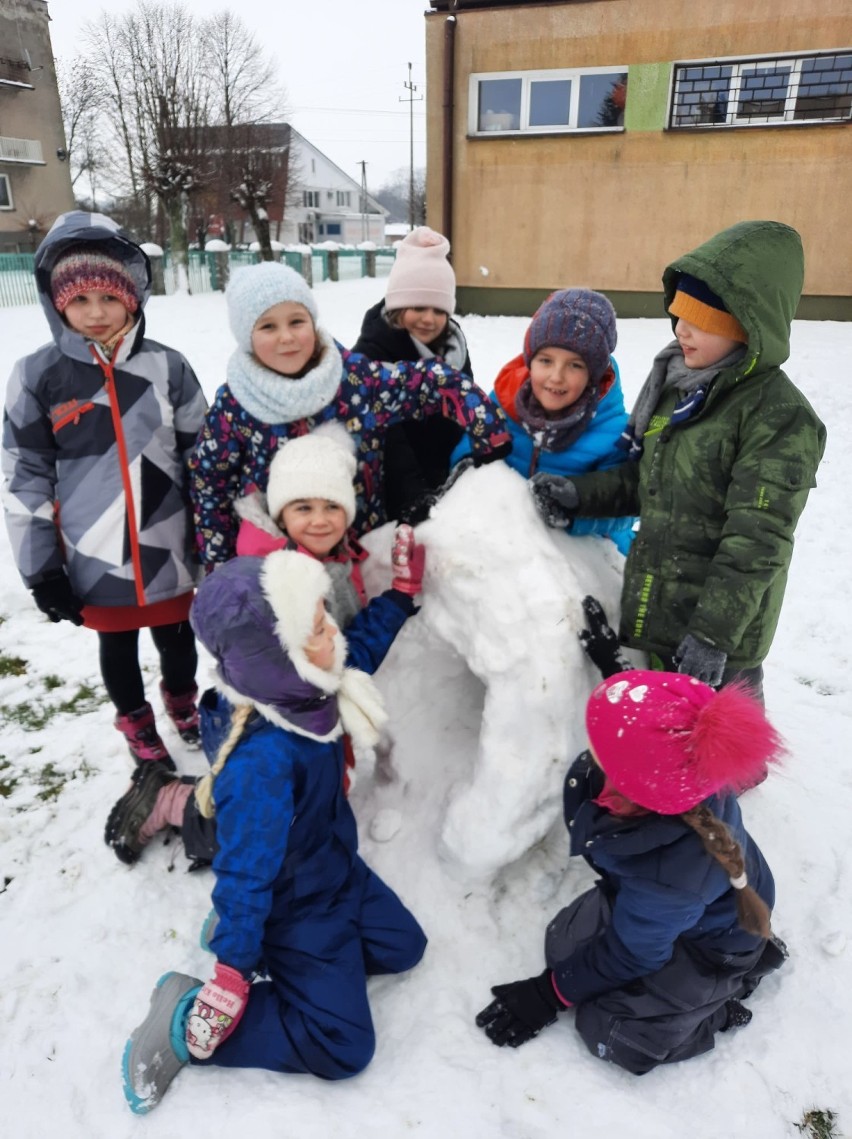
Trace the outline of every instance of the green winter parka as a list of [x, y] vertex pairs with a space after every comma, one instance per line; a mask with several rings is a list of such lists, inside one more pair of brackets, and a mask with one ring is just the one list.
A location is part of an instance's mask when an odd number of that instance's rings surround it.
[[641, 460], [573, 479], [580, 497], [581, 516], [640, 515], [640, 529], [626, 560], [619, 634], [624, 644], [649, 652], [672, 655], [687, 632], [728, 653], [727, 668], [755, 668], [766, 658], [778, 623], [793, 546], [793, 536], [825, 447], [825, 426], [781, 368], [789, 353], [789, 332], [803, 284], [804, 262], [801, 240], [795, 230], [778, 222], [758, 221], [737, 223], [671, 264], [663, 275], [666, 311], [673, 300], [681, 272], [703, 280], [749, 333], [745, 357], [713, 379], [703, 406], [692, 418], [675, 427], [669, 424], [677, 393], [664, 390], [646, 433]]

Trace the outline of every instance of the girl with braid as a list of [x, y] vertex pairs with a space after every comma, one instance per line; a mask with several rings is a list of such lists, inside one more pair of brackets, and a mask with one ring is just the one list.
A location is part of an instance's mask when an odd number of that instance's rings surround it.
[[782, 740], [766, 719], [761, 705], [738, 683], [716, 690], [686, 674], [633, 670], [612, 675], [593, 690], [587, 706], [586, 723], [590, 746], [569, 769], [564, 788], [564, 810], [572, 854], [582, 855], [599, 877], [595, 885], [555, 916], [547, 928], [544, 947], [547, 966], [539, 976], [492, 988], [494, 999], [476, 1018], [494, 1044], [518, 1048], [572, 1007], [578, 1033], [594, 1055], [640, 1075], [661, 1064], [687, 1059], [713, 1049], [715, 1033], [749, 1023], [753, 1014], [743, 1003], [762, 977], [782, 964], [787, 952], [769, 926], [775, 883], [762, 853], [745, 828], [736, 795], [782, 755]]

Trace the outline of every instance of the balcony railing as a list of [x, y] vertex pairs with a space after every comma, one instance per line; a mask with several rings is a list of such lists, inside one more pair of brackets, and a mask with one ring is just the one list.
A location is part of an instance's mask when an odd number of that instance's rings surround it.
[[44, 165], [42, 146], [40, 140], [12, 138], [0, 135], [0, 162], [12, 162]]

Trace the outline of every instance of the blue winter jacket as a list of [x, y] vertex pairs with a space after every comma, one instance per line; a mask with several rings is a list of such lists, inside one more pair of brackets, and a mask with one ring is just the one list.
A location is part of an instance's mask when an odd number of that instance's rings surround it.
[[[210, 945], [219, 960], [248, 975], [263, 962], [263, 943], [275, 944], [277, 917], [333, 912], [345, 922], [345, 889], [356, 861], [358, 841], [355, 818], [343, 791], [343, 746], [340, 739], [322, 743], [281, 728], [255, 714], [215, 781], [218, 850], [212, 863], [216, 878], [212, 900], [220, 919]], [[347, 626], [348, 665], [372, 674], [378, 667], [410, 612], [385, 596], [376, 599]]]
[[[746, 932], [738, 923], [735, 892], [722, 866], [706, 852], [697, 834], [678, 817], [652, 813], [630, 817], [614, 815], [592, 801], [603, 789], [603, 775], [585, 751], [571, 767], [564, 786], [564, 808], [572, 855], [582, 855], [601, 876], [599, 884], [612, 906], [612, 921], [600, 934], [554, 967], [556, 985], [566, 999], [579, 1003], [653, 973], [669, 962], [678, 938], [708, 961], [723, 965], [728, 955], [750, 953], [761, 945], [761, 938]], [[744, 851], [748, 882], [771, 908], [774, 903], [774, 880], [762, 854], [745, 829], [736, 797], [730, 795], [706, 800], [713, 813], [728, 826]]]
[[[527, 480], [539, 471], [569, 477], [616, 466], [625, 460], [624, 452], [614, 446], [626, 426], [627, 420], [618, 366], [615, 360], [611, 360], [614, 379], [599, 402], [594, 417], [583, 432], [565, 451], [541, 450], [517, 417], [514, 403], [519, 388], [529, 375], [522, 357], [517, 357], [502, 368], [490, 397], [505, 411], [512, 442], [512, 450], [505, 461]], [[576, 518], [570, 529], [571, 534], [578, 536], [593, 534], [611, 538], [621, 552], [626, 555], [633, 538], [634, 517]], [[454, 464], [471, 451], [469, 440], [464, 437], [452, 454], [450, 461]]]

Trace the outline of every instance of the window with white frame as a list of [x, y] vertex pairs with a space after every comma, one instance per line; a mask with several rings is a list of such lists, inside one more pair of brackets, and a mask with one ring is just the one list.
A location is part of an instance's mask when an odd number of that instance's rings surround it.
[[670, 121], [670, 128], [743, 126], [809, 122], [836, 122], [852, 118], [852, 49], [837, 52], [769, 58], [729, 59], [675, 65]]
[[349, 207], [351, 204], [351, 191], [336, 191], [336, 205], [339, 207]]
[[8, 176], [4, 174], [0, 174], [0, 209], [14, 209], [10, 182]]
[[469, 134], [474, 135], [489, 133], [556, 133], [623, 129], [628, 77], [626, 66], [572, 70], [551, 70], [473, 74], [470, 79], [469, 118]]
[[303, 206], [307, 208], [318, 208], [320, 204], [320, 192], [315, 190], [305, 190], [303, 193]]

